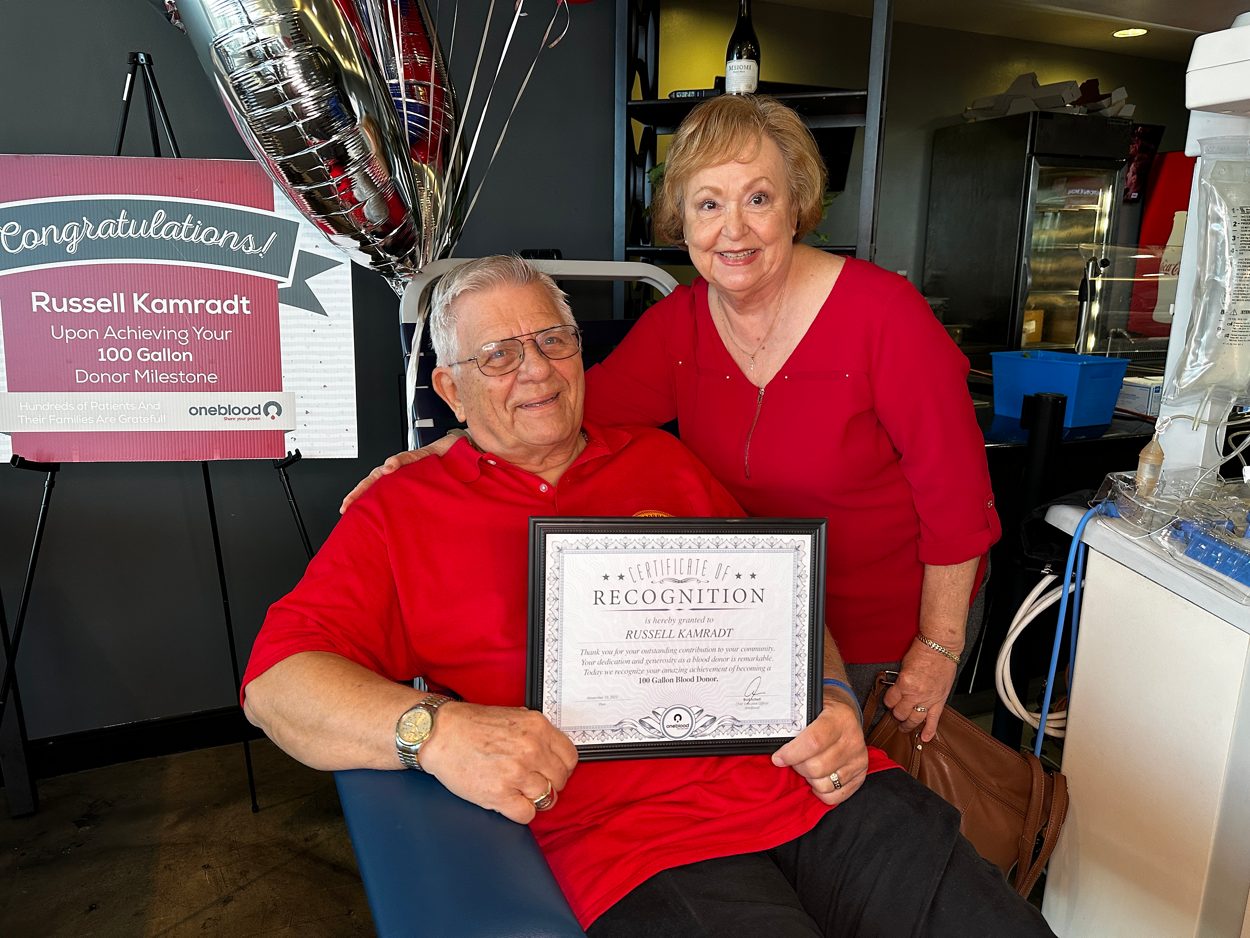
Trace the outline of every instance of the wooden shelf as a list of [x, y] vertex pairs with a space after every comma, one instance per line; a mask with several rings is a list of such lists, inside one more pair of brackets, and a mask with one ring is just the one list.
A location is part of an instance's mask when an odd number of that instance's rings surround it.
[[[830, 90], [824, 91], [781, 94], [773, 96], [792, 108], [803, 117], [808, 126], [816, 129], [864, 126], [867, 107], [867, 92], [860, 90]], [[693, 108], [706, 99], [681, 98], [677, 99], [636, 100], [627, 102], [626, 109], [629, 118], [645, 125], [654, 127], [657, 133], [666, 134], [673, 133], [681, 121]]]

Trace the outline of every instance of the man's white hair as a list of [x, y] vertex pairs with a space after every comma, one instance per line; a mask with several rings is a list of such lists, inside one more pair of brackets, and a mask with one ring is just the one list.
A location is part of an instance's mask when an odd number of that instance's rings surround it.
[[568, 325], [576, 325], [565, 294], [548, 275], [539, 271], [524, 259], [514, 255], [495, 255], [477, 259], [462, 265], [440, 279], [434, 288], [429, 317], [429, 330], [438, 365], [446, 367], [462, 358], [458, 345], [456, 301], [462, 296], [506, 286], [524, 287], [537, 284], [546, 291], [561, 322]]

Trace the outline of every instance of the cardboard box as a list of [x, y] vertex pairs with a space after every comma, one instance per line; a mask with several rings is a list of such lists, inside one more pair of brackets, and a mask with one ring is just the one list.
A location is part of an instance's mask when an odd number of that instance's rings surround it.
[[1160, 408], [1163, 377], [1125, 377], [1116, 402], [1117, 408], [1149, 416], [1158, 416]]

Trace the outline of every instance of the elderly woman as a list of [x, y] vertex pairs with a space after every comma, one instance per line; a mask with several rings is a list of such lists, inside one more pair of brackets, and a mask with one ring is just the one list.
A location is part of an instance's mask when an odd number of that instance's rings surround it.
[[[700, 277], [647, 310], [609, 359], [587, 373], [587, 417], [607, 424], [664, 424], [676, 417], [682, 438], [751, 515], [829, 518], [826, 617], [861, 699], [880, 667], [901, 671], [884, 700], [908, 730], [924, 723], [924, 739], [932, 738], [968, 641], [965, 624], [987, 551], [1000, 534], [981, 437], [966, 384], [967, 362], [909, 282], [867, 263], [829, 254], [800, 243], [820, 220], [826, 173], [811, 135], [794, 112], [769, 97], [725, 95], [700, 104], [683, 122], [670, 147], [663, 185], [652, 209], [656, 235], [685, 246]], [[409, 461], [407, 454], [389, 461], [375, 475]]]

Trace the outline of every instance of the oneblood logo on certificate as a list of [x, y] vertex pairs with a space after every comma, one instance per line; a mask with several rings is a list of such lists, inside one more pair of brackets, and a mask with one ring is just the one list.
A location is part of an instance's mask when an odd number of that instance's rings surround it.
[[36, 461], [188, 460], [280, 457], [297, 446], [305, 456], [353, 457], [357, 454], [350, 266], [292, 207], [253, 161], [0, 155], [0, 458], [14, 453]]

